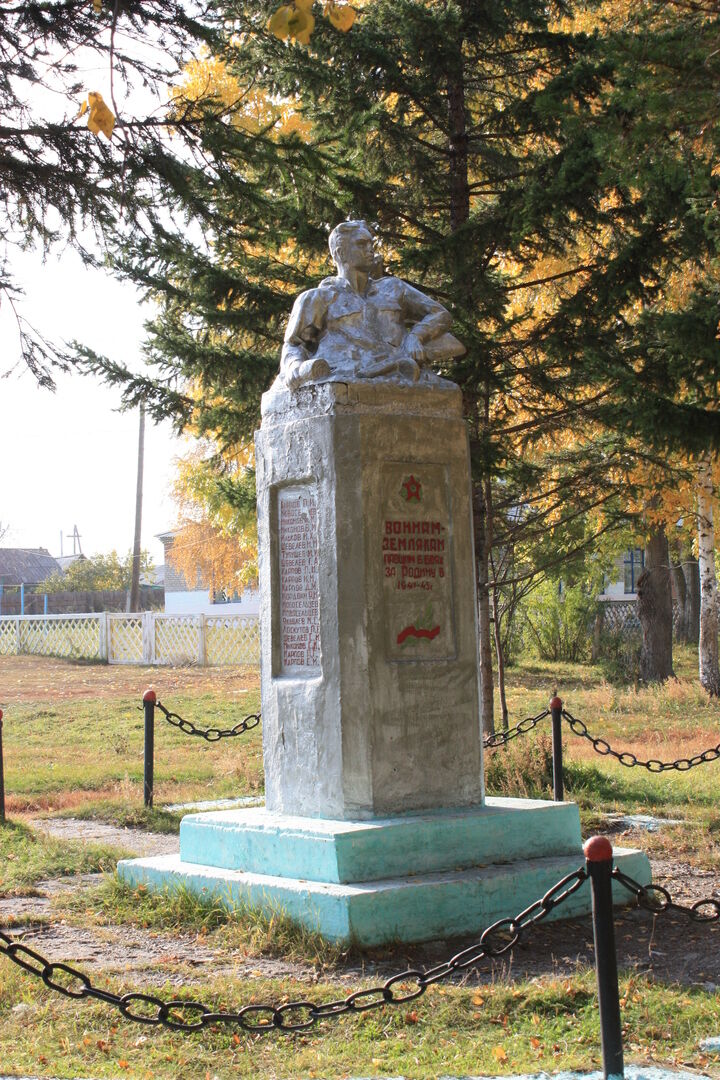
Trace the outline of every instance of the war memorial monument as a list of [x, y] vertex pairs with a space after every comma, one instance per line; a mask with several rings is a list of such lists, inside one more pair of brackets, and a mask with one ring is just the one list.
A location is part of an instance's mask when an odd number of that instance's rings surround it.
[[[400, 279], [385, 274], [374, 252], [372, 232], [363, 221], [341, 223], [329, 237], [337, 273], [297, 297], [287, 328], [278, 377], [262, 400], [262, 422], [256, 440], [261, 609], [261, 695], [266, 806], [187, 815], [181, 823], [180, 855], [122, 861], [118, 871], [127, 881], [161, 887], [177, 883], [231, 902], [280, 911], [331, 939], [373, 944], [473, 933], [531, 903], [583, 861], [578, 807], [572, 803], [485, 797], [479, 700], [475, 578], [468, 441], [459, 388], [432, 370], [464, 352], [443, 306]], [[616, 862], [639, 881], [650, 882], [650, 866], [641, 851], [615, 849]], [[587, 883], [562, 908], [564, 918], [590, 910]]]

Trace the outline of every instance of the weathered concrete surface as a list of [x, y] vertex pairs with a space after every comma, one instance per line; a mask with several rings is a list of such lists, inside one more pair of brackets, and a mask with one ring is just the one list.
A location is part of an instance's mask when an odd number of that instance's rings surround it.
[[[418, 942], [477, 933], [499, 919], [513, 916], [543, 896], [559, 880], [582, 865], [582, 857], [567, 855], [516, 861], [507, 865], [496, 865], [364, 882], [338, 884], [243, 872], [181, 861], [177, 856], [122, 861], [118, 866], [120, 876], [133, 885], [144, 884], [156, 889], [181, 885], [199, 893], [213, 896], [230, 907], [239, 905], [262, 909], [268, 914], [282, 912], [332, 941], [355, 942], [368, 947], [397, 941]], [[638, 850], [615, 849], [616, 865], [643, 884], [651, 882], [647, 857]], [[591, 904], [588, 882], [549, 916], [567, 919], [588, 912]], [[616, 902], [628, 903], [631, 894], [616, 883]]]
[[360, 382], [323, 384], [265, 395], [262, 428], [256, 436], [261, 607], [263, 737], [267, 810], [336, 819], [359, 819], [430, 808], [481, 805], [483, 797], [468, 447], [459, 389], [452, 384], [422, 387]]
[[180, 839], [181, 861], [274, 876], [338, 883], [359, 882], [554, 855], [571, 855], [580, 861], [581, 835], [577, 804], [531, 800], [491, 798], [483, 807], [417, 813], [393, 818], [377, 818], [370, 821], [343, 821], [293, 816], [272, 812], [261, 808], [188, 815], [182, 821]]

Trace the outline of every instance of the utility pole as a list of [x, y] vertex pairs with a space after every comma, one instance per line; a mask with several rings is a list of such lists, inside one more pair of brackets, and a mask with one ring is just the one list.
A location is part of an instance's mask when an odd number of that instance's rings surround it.
[[140, 567], [141, 545], [142, 504], [143, 488], [145, 415], [144, 403], [140, 407], [139, 428], [135, 518], [135, 524], [129, 611], [136, 612], [140, 607]]

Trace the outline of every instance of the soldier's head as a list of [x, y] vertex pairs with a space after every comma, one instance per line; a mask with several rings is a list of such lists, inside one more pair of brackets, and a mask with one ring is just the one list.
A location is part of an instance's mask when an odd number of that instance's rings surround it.
[[371, 274], [375, 266], [376, 258], [373, 248], [374, 238], [371, 230], [365, 221], [361, 220], [341, 222], [331, 233], [329, 239], [329, 247], [331, 256], [339, 272], [345, 269], [354, 269]]

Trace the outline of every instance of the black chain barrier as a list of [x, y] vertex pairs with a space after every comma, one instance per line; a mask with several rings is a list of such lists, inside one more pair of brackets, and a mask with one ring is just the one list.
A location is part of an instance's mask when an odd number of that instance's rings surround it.
[[132, 992], [120, 995], [94, 987], [88, 975], [64, 962], [52, 962], [0, 929], [0, 953], [24, 970], [42, 980], [47, 988], [73, 999], [95, 999], [117, 1008], [126, 1019], [148, 1025], [160, 1025], [173, 1030], [193, 1032], [215, 1024], [235, 1025], [252, 1034], [274, 1031], [304, 1031], [322, 1019], [334, 1019], [349, 1013], [355, 1014], [390, 1005], [403, 1005], [422, 996], [430, 986], [478, 963], [481, 959], [501, 956], [515, 946], [527, 928], [539, 922], [577, 891], [588, 878], [588, 871], [582, 867], [560, 880], [538, 900], [515, 916], [498, 920], [483, 932], [478, 942], [462, 950], [443, 963], [428, 969], [413, 968], [395, 974], [379, 985], [350, 993], [346, 997], [317, 1004], [304, 999], [279, 1005], [269, 1003], [248, 1005], [235, 1012], [212, 1010], [200, 1002], [179, 1000], [165, 1001], [154, 995], [143, 992]]
[[653, 884], [643, 885], [624, 873], [619, 868], [613, 867], [612, 877], [635, 895], [637, 906], [655, 915], [675, 911], [683, 913], [694, 922], [709, 923], [720, 921], [720, 899], [715, 897], [707, 897], [697, 901], [689, 907], [678, 903], [673, 900], [668, 890], [662, 886]]
[[209, 742], [215, 742], [225, 738], [235, 737], [258, 726], [261, 720], [260, 714], [249, 714], [231, 728], [209, 728], [205, 729], [199, 728], [192, 722], [165, 708], [160, 701], [155, 701], [155, 707], [160, 710], [169, 724], [189, 735], [200, 737]]
[[680, 758], [673, 761], [665, 762], [656, 759], [640, 760], [633, 754], [629, 752], [619, 752], [613, 749], [605, 739], [595, 737], [591, 735], [585, 723], [563, 709], [562, 714], [573, 733], [589, 741], [597, 753], [603, 756], [611, 756], [628, 768], [635, 767], [642, 767], [653, 773], [658, 773], [676, 770], [682, 772], [687, 771], [699, 765], [720, 759], [720, 742], [716, 746], [689, 758]]
[[535, 716], [526, 718], [522, 720], [516, 725], [506, 731], [498, 732], [491, 735], [484, 739], [483, 745], [485, 749], [490, 749], [505, 745], [518, 736], [525, 734], [534, 729], [539, 723], [550, 715], [550, 710], [546, 709]]

